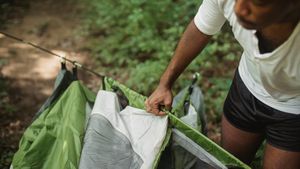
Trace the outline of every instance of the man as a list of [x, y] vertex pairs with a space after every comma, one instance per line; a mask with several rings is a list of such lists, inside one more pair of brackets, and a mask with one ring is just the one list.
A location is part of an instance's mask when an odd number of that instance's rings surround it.
[[158, 86], [145, 103], [147, 111], [159, 115], [165, 115], [160, 109], [161, 105], [170, 109], [172, 101], [171, 87], [177, 78], [187, 66], [202, 50], [208, 42], [213, 34], [219, 31], [227, 19], [232, 27], [234, 35], [244, 49], [238, 68], [236, 72], [229, 92], [224, 104], [224, 111], [222, 119], [222, 146], [231, 153], [247, 164], [251, 162], [258, 148], [265, 138], [267, 142], [263, 162], [263, 169], [300, 169], [300, 23], [300, 0], [204, 0], [198, 12], [185, 31], [176, 49], [172, 59], [162, 76]]

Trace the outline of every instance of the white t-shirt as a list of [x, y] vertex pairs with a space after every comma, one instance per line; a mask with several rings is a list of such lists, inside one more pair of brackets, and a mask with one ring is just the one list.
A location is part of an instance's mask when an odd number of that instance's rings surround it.
[[227, 19], [232, 28], [235, 37], [244, 49], [238, 69], [242, 80], [251, 93], [262, 102], [278, 110], [289, 113], [296, 114], [300, 114], [300, 21], [293, 32], [287, 40], [275, 50], [269, 53], [261, 54], [259, 51], [258, 40], [255, 34], [256, 30], [248, 30], [244, 28], [238, 23], [237, 18], [234, 12], [234, 8], [235, 0], [204, 0], [198, 11], [194, 19], [195, 24], [200, 31], [208, 35], [212, 35], [218, 32], [221, 28]]

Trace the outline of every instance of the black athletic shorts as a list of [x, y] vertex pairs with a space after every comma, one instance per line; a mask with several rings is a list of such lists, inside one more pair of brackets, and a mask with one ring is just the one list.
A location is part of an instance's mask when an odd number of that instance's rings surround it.
[[264, 134], [266, 139], [267, 143], [275, 147], [285, 150], [289, 151], [300, 152], [300, 115], [293, 114], [280, 111], [273, 108], [263, 103], [253, 96], [247, 88], [241, 79], [237, 69], [234, 78], [227, 97], [224, 104], [224, 114], [227, 120], [235, 127], [245, 131]]

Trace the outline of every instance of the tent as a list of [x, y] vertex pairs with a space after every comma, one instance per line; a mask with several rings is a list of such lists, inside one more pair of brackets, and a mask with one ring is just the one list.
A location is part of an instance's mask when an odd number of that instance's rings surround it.
[[[126, 142], [126, 140], [134, 141], [138, 134], [121, 135], [117, 132], [112, 135], [110, 131], [106, 132], [102, 130], [95, 131], [94, 128], [103, 127], [107, 128], [112, 122], [104, 122], [102, 117], [94, 114], [97, 97], [102, 98], [104, 101], [108, 99], [99, 96], [99, 93], [113, 94], [115, 107], [120, 110], [124, 110], [129, 106], [135, 109], [133, 111], [144, 110], [144, 105], [145, 97], [112, 79], [108, 77], [104, 77], [102, 87], [97, 96], [77, 80], [73, 74], [65, 69], [62, 69], [56, 81], [54, 92], [38, 112], [33, 122], [26, 130], [20, 141], [18, 150], [13, 157], [11, 168], [16, 169], [22, 168], [39, 169], [58, 169], [93, 168], [109, 168], [113, 169], [124, 168], [136, 169], [140, 168], [177, 169], [218, 168], [251, 168], [246, 165], [205, 136], [205, 116], [203, 113], [203, 107], [201, 90], [193, 83], [181, 91], [174, 99], [172, 112], [167, 112], [168, 121], [161, 120], [163, 125], [159, 124], [163, 129], [161, 133], [157, 136], [161, 141], [155, 145], [151, 145], [156, 152], [148, 152], [147, 146], [142, 146], [151, 143], [145, 138], [141, 145], [140, 142]], [[99, 139], [105, 140], [106, 143], [115, 142], [115, 146], [108, 147], [95, 144], [94, 140], [100, 135]], [[121, 123], [117, 121], [114, 125], [124, 126], [119, 131], [127, 128], [124, 121]], [[103, 159], [103, 154], [110, 154], [112, 155], [110, 159]], [[142, 129], [144, 124], [148, 124], [147, 118], [143, 118], [145, 123], [139, 123]], [[108, 165], [99, 166], [99, 164], [107, 164], [107, 160], [111, 160]], [[102, 123], [98, 123], [92, 122], [102, 119]], [[149, 131], [159, 131], [148, 127]], [[128, 152], [128, 146], [133, 148]], [[112, 120], [119, 119], [114, 116]], [[129, 121], [135, 119], [128, 117]], [[148, 134], [151, 140], [152, 134]], [[125, 119], [121, 116], [120, 121]], [[97, 163], [99, 159], [103, 162]], [[106, 116], [111, 116], [107, 112]], [[120, 156], [122, 152], [125, 156]], [[93, 162], [98, 165], [93, 166]], [[110, 151], [113, 149], [119, 151]], [[104, 113], [109, 111], [103, 110]], [[142, 111], [139, 115], [143, 115]], [[90, 118], [96, 116], [98, 118]], [[136, 126], [133, 128], [140, 128]]]

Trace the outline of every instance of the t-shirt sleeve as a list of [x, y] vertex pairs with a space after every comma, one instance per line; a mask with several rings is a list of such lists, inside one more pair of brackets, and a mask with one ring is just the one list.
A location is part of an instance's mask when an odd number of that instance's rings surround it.
[[209, 35], [213, 35], [217, 33], [221, 28], [225, 22], [226, 20], [218, 2], [218, 0], [203, 0], [202, 4], [201, 4], [197, 13], [195, 17], [194, 18], [194, 22], [196, 26], [199, 30], [205, 34]]

